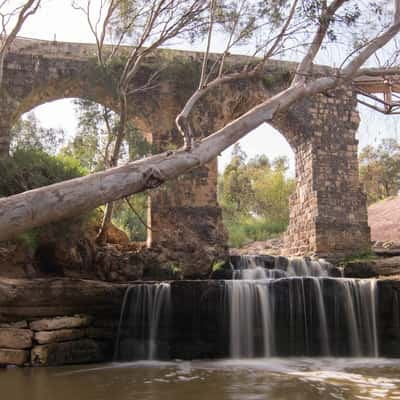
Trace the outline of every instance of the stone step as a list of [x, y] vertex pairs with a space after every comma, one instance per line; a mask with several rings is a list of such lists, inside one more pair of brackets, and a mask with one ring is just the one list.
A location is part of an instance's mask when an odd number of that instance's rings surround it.
[[32, 345], [33, 332], [27, 329], [7, 328], [0, 328], [0, 348], [19, 349], [23, 349], [30, 348]]
[[6, 349], [0, 348], [0, 365], [16, 365], [20, 366], [25, 364], [29, 359], [29, 352], [25, 350], [10, 349]]
[[77, 316], [65, 317], [58, 317], [50, 319], [43, 319], [34, 321], [30, 323], [30, 328], [35, 331], [50, 331], [55, 330], [77, 328], [86, 327], [91, 323], [91, 318], [87, 316], [83, 315], [75, 315]]

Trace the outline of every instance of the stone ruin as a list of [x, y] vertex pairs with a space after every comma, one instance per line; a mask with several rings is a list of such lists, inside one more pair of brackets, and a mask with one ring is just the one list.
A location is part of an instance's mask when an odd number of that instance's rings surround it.
[[[295, 153], [296, 167], [296, 188], [290, 200], [290, 222], [284, 241], [287, 255], [344, 256], [362, 252], [370, 248], [370, 232], [367, 220], [366, 198], [359, 184], [356, 133], [359, 123], [356, 96], [351, 86], [344, 86], [333, 91], [300, 101], [280, 114], [271, 124], [285, 137]], [[11, 127], [21, 115], [46, 102], [67, 98], [84, 98], [112, 107], [116, 104], [115, 91], [96, 71], [95, 45], [44, 41], [20, 38], [14, 44], [5, 61], [3, 89], [0, 98], [0, 157], [9, 153]], [[221, 210], [217, 201], [217, 160], [209, 163], [150, 193], [148, 214], [151, 229], [148, 233], [148, 247], [168, 249], [168, 257], [204, 270], [209, 269], [212, 262], [227, 252], [225, 231], [222, 222]], [[161, 49], [146, 59], [135, 84], [146, 82], [146, 77], [161, 66], [163, 71], [158, 86], [135, 99], [129, 105], [130, 117], [158, 152], [182, 146], [182, 140], [174, 124], [174, 119], [197, 84], [201, 53]], [[196, 138], [205, 136], [242, 114], [258, 103], [285, 88], [297, 64], [277, 61], [265, 66], [264, 77], [244, 80], [227, 85], [207, 95], [194, 110], [192, 121]], [[247, 62], [248, 58], [241, 56], [229, 56], [227, 63], [233, 68]], [[318, 74], [322, 67], [316, 67], [314, 73]]]

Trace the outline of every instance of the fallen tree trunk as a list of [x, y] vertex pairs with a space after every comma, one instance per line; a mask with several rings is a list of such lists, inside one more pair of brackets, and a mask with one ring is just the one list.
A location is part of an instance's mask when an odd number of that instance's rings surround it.
[[160, 185], [167, 180], [173, 179], [189, 171], [214, 159], [218, 154], [264, 122], [271, 120], [275, 114], [289, 106], [299, 98], [317, 93], [335, 86], [337, 79], [328, 77], [318, 79], [308, 85], [302, 83], [289, 88], [254, 108], [250, 111], [201, 141], [189, 152], [183, 149], [173, 152], [167, 152], [94, 174], [17, 194], [0, 200], [0, 240], [10, 239], [27, 230], [66, 218], [82, 214], [98, 206]]

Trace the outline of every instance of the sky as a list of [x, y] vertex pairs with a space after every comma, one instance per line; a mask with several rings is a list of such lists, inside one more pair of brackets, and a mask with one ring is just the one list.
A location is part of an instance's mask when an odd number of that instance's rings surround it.
[[[44, 0], [41, 10], [27, 21], [20, 33], [21, 36], [39, 39], [88, 43], [93, 42], [93, 37], [90, 32], [84, 16], [78, 11], [73, 9], [70, 5], [70, 0]], [[283, 135], [267, 124], [263, 124], [240, 141], [241, 147], [250, 158], [258, 154], [264, 154], [272, 159], [279, 156], [288, 156], [290, 163], [289, 173], [294, 176], [294, 155], [292, 150]], [[359, 140], [359, 149], [368, 144], [377, 145], [382, 138], [389, 137], [399, 139], [400, 131], [400, 116], [389, 116], [381, 114], [364, 106], [359, 107], [361, 119], [360, 127], [357, 135]], [[43, 105], [33, 110], [44, 127], [63, 128], [71, 138], [76, 130], [76, 117], [71, 100], [65, 99]], [[219, 158], [219, 170], [222, 171], [230, 159], [231, 148], [227, 148]], [[193, 46], [183, 42], [171, 43], [170, 47], [182, 49], [193, 50]], [[218, 47], [219, 41], [217, 41], [213, 51], [222, 51]]]

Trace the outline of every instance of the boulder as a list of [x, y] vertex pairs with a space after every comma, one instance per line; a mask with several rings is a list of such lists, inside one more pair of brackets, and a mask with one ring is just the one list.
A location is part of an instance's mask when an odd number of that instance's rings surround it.
[[344, 277], [349, 278], [362, 278], [360, 279], [377, 277], [378, 276], [377, 272], [373, 268], [372, 262], [368, 261], [353, 261], [345, 264], [343, 269], [344, 273]]
[[110, 224], [108, 228], [107, 229], [106, 240], [108, 243], [115, 244], [121, 244], [121, 245], [129, 243], [129, 238], [127, 234], [122, 230], [113, 224]]
[[90, 215], [86, 214], [79, 217], [68, 219], [47, 225], [41, 229], [38, 239], [38, 245], [35, 252], [35, 262], [42, 276], [61, 276], [94, 279], [97, 276], [94, 268], [94, 263], [96, 248], [95, 244], [97, 231], [97, 222], [101, 216], [94, 210]]
[[99, 362], [104, 361], [104, 354], [101, 345], [90, 339], [83, 339], [74, 341], [58, 343], [54, 343], [43, 345], [39, 345], [34, 347], [31, 352], [31, 364], [37, 366], [51, 366], [86, 363]]
[[59, 317], [48, 319], [43, 319], [34, 321], [30, 323], [30, 328], [35, 331], [49, 331], [62, 329], [66, 329], [86, 327], [90, 324], [91, 320], [90, 316], [82, 315], [77, 315], [69, 317]]
[[61, 342], [74, 340], [79, 339], [85, 336], [86, 331], [82, 329], [59, 329], [61, 330], [49, 331], [45, 331], [35, 332], [34, 337], [35, 341], [40, 344], [45, 344], [57, 342]]
[[381, 276], [392, 276], [400, 274], [400, 257], [391, 257], [389, 258], [385, 258], [370, 260], [366, 260], [354, 261], [346, 263], [344, 267], [344, 277], [363, 278], [369, 278]]
[[30, 348], [32, 345], [33, 332], [27, 329], [7, 328], [0, 328], [0, 348], [19, 349], [23, 349]]
[[17, 240], [10, 242], [2, 242], [0, 245], [0, 277], [17, 278], [33, 278], [39, 276], [34, 266], [34, 252], [31, 246], [30, 246], [22, 240]]
[[28, 361], [29, 357], [29, 352], [25, 350], [8, 349], [4, 349], [0, 348], [0, 365], [17, 365], [19, 366], [24, 364]]
[[143, 273], [143, 269], [146, 264], [141, 254], [134, 251], [124, 251], [120, 246], [108, 244], [97, 248], [96, 261], [96, 270], [99, 278], [106, 281], [123, 282], [142, 279]]

